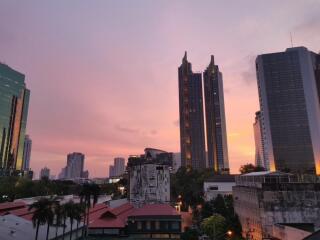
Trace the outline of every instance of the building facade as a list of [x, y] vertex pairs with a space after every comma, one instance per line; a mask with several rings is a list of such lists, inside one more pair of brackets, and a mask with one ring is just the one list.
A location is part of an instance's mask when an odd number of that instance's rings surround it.
[[75, 152], [67, 155], [67, 165], [65, 171], [65, 178], [70, 179], [74, 179], [81, 178], [83, 177], [84, 163], [85, 158], [84, 154], [76, 152]]
[[181, 65], [178, 70], [179, 86], [179, 104], [180, 126], [180, 137], [181, 159], [181, 165], [194, 168], [195, 169], [201, 169], [206, 167], [205, 150], [205, 140], [204, 125], [203, 106], [202, 83], [202, 77], [201, 73], [193, 73], [191, 63], [187, 61], [187, 56], [186, 52]]
[[23, 169], [23, 160], [24, 142], [27, 122], [28, 108], [30, 92], [26, 87], [24, 75], [12, 69], [8, 66], [0, 63], [0, 175], [9, 175], [16, 171], [21, 172]]
[[233, 195], [235, 212], [238, 214], [242, 227], [243, 233], [243, 237], [254, 240], [273, 239], [275, 225], [279, 224], [283, 225], [294, 224], [300, 225], [305, 224], [313, 225], [315, 230], [320, 228], [320, 201], [320, 184], [315, 177], [311, 178], [298, 176], [291, 174], [276, 172], [267, 172], [257, 172], [245, 174], [236, 177], [236, 186], [233, 187]]
[[267, 170], [269, 170], [269, 166], [265, 161], [264, 153], [265, 153], [264, 149], [264, 145], [263, 136], [262, 137], [263, 131], [261, 121], [261, 112], [259, 111], [255, 113], [255, 121], [253, 125], [254, 134], [255, 146], [255, 165], [258, 166], [263, 167]]
[[130, 185], [129, 195], [130, 203], [137, 207], [141, 206], [145, 204], [166, 203], [170, 203], [170, 165], [163, 156], [163, 153], [157, 154], [153, 156], [154, 154], [146, 148], [145, 154], [140, 156], [133, 156], [129, 157], [128, 162], [129, 179]]
[[40, 179], [44, 178], [48, 178], [49, 180], [50, 176], [50, 169], [46, 167], [45, 167], [41, 169], [39, 177]]
[[25, 135], [24, 147], [23, 156], [23, 170], [26, 171], [30, 170], [30, 160], [31, 156], [32, 142], [31, 137], [30, 139], [29, 135]]
[[207, 167], [212, 168], [217, 172], [225, 172], [229, 173], [229, 169], [228, 150], [227, 145], [226, 122], [225, 115], [224, 100], [223, 83], [222, 74], [219, 70], [219, 66], [214, 64], [214, 56], [211, 56], [211, 60], [209, 65], [203, 74], [204, 80], [205, 109], [206, 117], [207, 146], [208, 153], [207, 162]]
[[310, 51], [304, 47], [297, 47], [295, 48], [290, 48], [283, 52], [259, 55], [256, 60], [256, 67], [258, 83], [260, 107], [261, 113], [265, 152], [266, 157], [265, 162], [269, 165], [271, 170], [283, 170], [297, 172], [307, 172], [320, 174], [320, 116], [319, 93], [320, 85], [319, 70], [320, 66], [319, 61], [319, 55]]
[[204, 197], [205, 201], [210, 201], [216, 198], [219, 194], [223, 196], [228, 195], [232, 195], [232, 189], [235, 185], [235, 175], [223, 174], [225, 175], [216, 175], [212, 176], [207, 179], [204, 180], [203, 188], [204, 192]]

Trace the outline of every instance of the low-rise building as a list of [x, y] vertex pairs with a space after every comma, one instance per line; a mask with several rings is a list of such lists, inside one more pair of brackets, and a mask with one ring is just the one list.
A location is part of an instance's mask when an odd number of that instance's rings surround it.
[[244, 238], [256, 240], [267, 239], [273, 237], [274, 224], [313, 224], [316, 231], [320, 226], [320, 184], [315, 176], [309, 178], [286, 173], [265, 171], [245, 174], [236, 177], [236, 184], [233, 188], [234, 208], [239, 217], [242, 226]]
[[217, 197], [218, 194], [223, 195], [232, 195], [232, 187], [235, 186], [235, 176], [237, 175], [230, 175], [226, 174], [224, 175], [216, 175], [212, 176], [204, 181], [204, 187], [203, 185], [204, 191], [204, 196], [206, 201], [210, 201]]

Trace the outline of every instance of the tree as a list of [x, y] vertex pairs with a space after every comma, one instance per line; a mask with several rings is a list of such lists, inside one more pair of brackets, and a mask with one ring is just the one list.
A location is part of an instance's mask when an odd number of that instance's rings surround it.
[[199, 234], [197, 230], [188, 228], [182, 233], [181, 238], [183, 240], [198, 240], [199, 236]]
[[201, 228], [204, 233], [211, 238], [215, 240], [225, 239], [225, 236], [227, 232], [226, 223], [225, 218], [219, 214], [213, 214], [211, 217], [207, 218], [205, 218], [201, 224]]
[[58, 233], [58, 227], [61, 226], [63, 218], [63, 208], [59, 201], [57, 201], [54, 205], [53, 210], [55, 218], [55, 222], [56, 230], [55, 236], [57, 239]]
[[35, 239], [37, 240], [38, 238], [38, 234], [40, 225], [48, 224], [47, 231], [46, 239], [48, 239], [49, 231], [49, 227], [53, 220], [54, 214], [52, 210], [52, 204], [53, 204], [52, 200], [45, 198], [41, 198], [41, 199], [36, 202], [35, 202], [29, 206], [29, 210], [35, 209], [34, 213], [33, 214], [32, 221], [35, 228], [36, 226], [36, 234]]
[[79, 193], [81, 203], [85, 204], [86, 208], [86, 212], [84, 218], [85, 219], [84, 223], [86, 223], [86, 230], [85, 234], [87, 237], [88, 232], [89, 222], [89, 215], [91, 206], [93, 206], [94, 207], [97, 202], [99, 194], [100, 194], [100, 187], [96, 184], [86, 183], [84, 184], [83, 184]]
[[239, 170], [241, 174], [243, 174], [253, 172], [265, 171], [266, 169], [260, 166], [256, 166], [250, 163], [247, 164], [243, 165], [242, 165]]

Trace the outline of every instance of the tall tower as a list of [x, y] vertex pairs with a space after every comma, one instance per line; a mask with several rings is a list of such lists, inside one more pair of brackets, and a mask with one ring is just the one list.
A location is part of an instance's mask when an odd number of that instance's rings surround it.
[[85, 157], [84, 154], [76, 152], [75, 152], [67, 155], [66, 177], [72, 179], [81, 178], [83, 173], [84, 167], [84, 161]]
[[25, 135], [24, 147], [23, 158], [23, 170], [28, 171], [30, 168], [31, 148], [32, 150], [32, 141], [30, 137], [28, 136], [30, 135]]
[[207, 165], [209, 168], [213, 168], [216, 172], [229, 173], [229, 167], [228, 152], [227, 143], [226, 124], [225, 115], [224, 100], [223, 83], [222, 74], [219, 70], [219, 66], [214, 64], [214, 56], [211, 56], [211, 61], [207, 68], [204, 72], [204, 87], [205, 101], [206, 123], [207, 140], [208, 160]]
[[124, 174], [125, 170], [125, 159], [120, 157], [116, 157], [118, 158], [114, 158], [114, 168], [115, 174], [116, 176], [120, 176], [120, 175]]
[[266, 160], [269, 165], [271, 170], [289, 170], [295, 172], [307, 172], [320, 174], [320, 123], [319, 86], [320, 81], [319, 76], [319, 55], [309, 51], [304, 47], [288, 48], [285, 52], [259, 55], [256, 60], [256, 67], [258, 82], [259, 96]]
[[205, 150], [204, 121], [203, 113], [202, 78], [201, 73], [193, 73], [191, 64], [187, 60], [187, 53], [185, 53], [181, 65], [178, 69], [179, 87], [179, 103], [180, 125], [180, 136], [181, 158], [182, 167], [183, 166], [191, 167], [195, 169], [201, 169], [206, 167]]
[[14, 171], [23, 171], [23, 157], [24, 143], [27, 119], [30, 91], [26, 88], [24, 75], [12, 69], [8, 66], [0, 63], [0, 176], [10, 174]]
[[255, 121], [253, 125], [254, 134], [255, 146], [255, 165], [257, 166], [267, 168], [265, 169], [269, 170], [269, 168], [268, 164], [265, 163], [265, 159], [264, 154], [265, 154], [264, 147], [264, 143], [262, 133], [263, 135], [262, 129], [261, 116], [261, 112], [259, 111], [255, 113]]

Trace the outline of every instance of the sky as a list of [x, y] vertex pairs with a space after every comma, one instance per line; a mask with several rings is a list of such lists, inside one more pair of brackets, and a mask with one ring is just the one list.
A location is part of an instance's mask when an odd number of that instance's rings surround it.
[[255, 113], [259, 108], [258, 96], [254, 65], [255, 58], [259, 54], [282, 51], [291, 46], [290, 33], [292, 34], [293, 46], [305, 46], [312, 51], [320, 52], [320, 0], [271, 0], [267, 1], [245, 0], [209, 1], [165, 0], [158, 1], [144, 0], [95, 0], [91, 1], [81, 0], [32, 0], [28, 1], [10, 0], [0, 0], [0, 61], [25, 74], [27, 87], [31, 90], [27, 131], [33, 141], [31, 160], [31, 167], [36, 173], [45, 166], [50, 167], [52, 175], [57, 175], [66, 164], [66, 155], [71, 152], [81, 152], [85, 154], [85, 169], [89, 170], [91, 177], [106, 177], [108, 173], [108, 165], [112, 163], [114, 157], [143, 153], [144, 147], [152, 147], [174, 152], [180, 151], [179, 138], [178, 67], [186, 50], [195, 72], [204, 71], [213, 55], [223, 74], [229, 155], [231, 172], [236, 173], [242, 164], [254, 162], [254, 151], [253, 125]]

